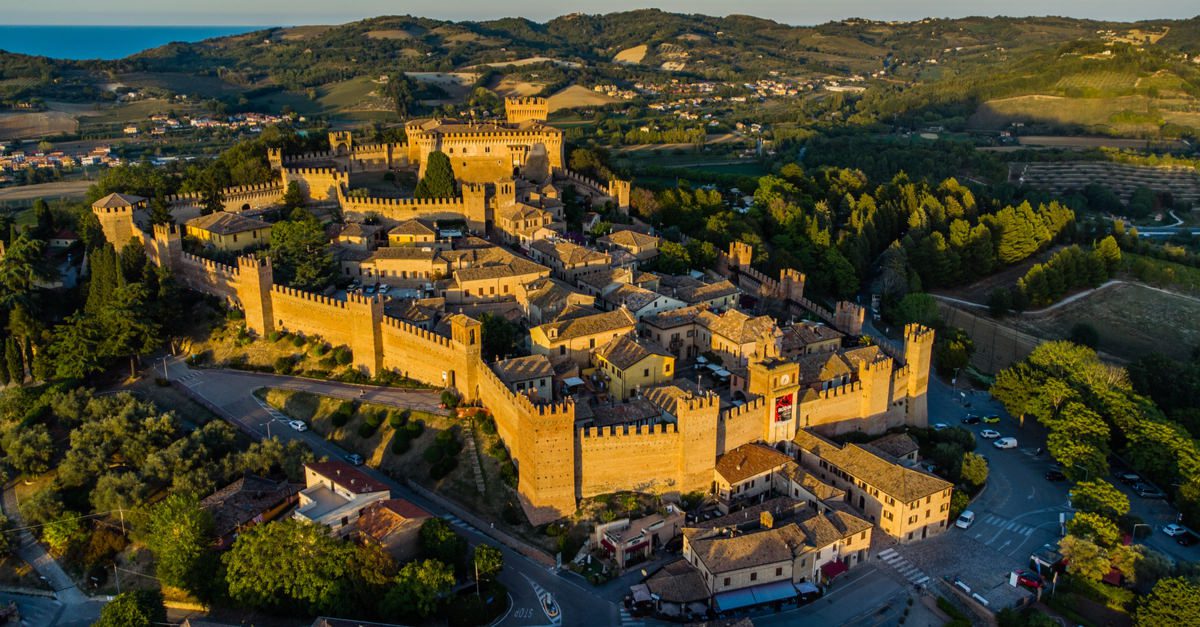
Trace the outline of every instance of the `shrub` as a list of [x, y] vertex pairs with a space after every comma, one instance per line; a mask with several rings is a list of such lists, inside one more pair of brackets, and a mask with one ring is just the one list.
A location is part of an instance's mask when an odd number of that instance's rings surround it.
[[317, 342], [312, 348], [310, 352], [314, 357], [320, 357], [324, 355], [329, 351], [329, 345], [323, 342]]
[[399, 411], [393, 411], [389, 413], [388, 423], [394, 429], [399, 429], [405, 426], [408, 420], [410, 413], [408, 410], [403, 410]]
[[409, 420], [406, 426], [410, 439], [415, 439], [421, 436], [424, 430], [424, 421], [417, 419], [413, 420]]
[[376, 432], [378, 428], [378, 425], [372, 425], [368, 422], [364, 422], [359, 425], [357, 432], [360, 438], [366, 439], [372, 437]]
[[342, 403], [335, 412], [331, 415], [331, 422], [334, 427], [340, 427], [344, 426], [349, 422], [354, 410], [353, 404], [348, 401]]
[[297, 334], [291, 337], [292, 344], [296, 347], [301, 347], [305, 344], [306, 340], [302, 335]]
[[352, 362], [353, 356], [349, 348], [341, 346], [334, 350], [334, 357], [337, 364], [344, 366], [349, 364]]
[[480, 428], [485, 434], [490, 435], [496, 434], [497, 430], [496, 424], [494, 419], [491, 415], [483, 414], [478, 414], [477, 417], [479, 421]]
[[273, 364], [273, 370], [279, 374], [290, 374], [296, 364], [293, 358], [289, 356], [283, 356], [276, 359]]
[[396, 455], [402, 455], [411, 449], [411, 440], [403, 435], [406, 432], [398, 431], [392, 442], [391, 449], [392, 453]]
[[459, 396], [455, 391], [447, 389], [442, 392], [441, 397], [441, 401], [447, 408], [452, 409], [456, 408], [459, 402]]
[[518, 486], [519, 480], [516, 467], [511, 460], [506, 460], [501, 466], [500, 475], [503, 482], [510, 487], [515, 489]]
[[283, 335], [278, 331], [273, 331], [267, 334], [266, 339], [271, 342], [277, 342]]
[[370, 425], [374, 428], [378, 428], [382, 424], [383, 420], [387, 413], [386, 410], [378, 409], [380, 410], [367, 410], [363, 412], [364, 423]]
[[328, 355], [323, 357], [318, 361], [318, 365], [322, 368], [327, 369], [333, 369], [336, 365], [336, 360], [332, 355]]

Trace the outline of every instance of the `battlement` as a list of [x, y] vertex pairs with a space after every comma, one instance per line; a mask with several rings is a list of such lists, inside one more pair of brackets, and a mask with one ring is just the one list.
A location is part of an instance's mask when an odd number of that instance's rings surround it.
[[579, 436], [583, 439], [620, 438], [641, 438], [649, 441], [661, 439], [661, 436], [674, 436], [679, 434], [677, 425], [668, 423], [660, 423], [649, 425], [640, 426], [622, 425], [614, 425], [603, 427], [585, 427], [578, 429]]
[[245, 268], [267, 268], [271, 267], [271, 262], [269, 258], [260, 258], [253, 255], [241, 255], [237, 257], [237, 266], [239, 270]]
[[339, 309], [347, 309], [347, 303], [343, 301], [329, 297], [285, 286], [277, 285], [273, 285], [271, 288], [272, 293]]
[[166, 240], [174, 236], [178, 236], [180, 228], [174, 224], [153, 224], [151, 227], [152, 235], [155, 240]]
[[505, 104], [506, 119], [509, 123], [514, 124], [529, 120], [544, 121], [548, 118], [549, 110], [548, 100], [543, 97], [505, 97]]
[[367, 196], [363, 197], [351, 197], [347, 195], [344, 186], [340, 186], [338, 192], [339, 200], [343, 205], [348, 204], [371, 207], [392, 208], [406, 208], [417, 209], [429, 207], [463, 208], [464, 200], [461, 196], [448, 198], [428, 198], [424, 199], [412, 198], [391, 198]]
[[92, 211], [96, 214], [112, 215], [133, 214], [133, 207], [129, 206], [119, 207], [105, 207], [101, 208], [93, 206]]
[[739, 407], [733, 407], [721, 413], [719, 417], [721, 421], [727, 421], [736, 420], [762, 411], [767, 408], [767, 400], [763, 397], [758, 397], [750, 401]]
[[383, 297], [377, 294], [370, 296], [363, 294], [351, 292], [347, 294], [347, 303], [357, 305], [366, 305], [368, 306], [376, 304], [382, 306], [383, 302]]
[[297, 164], [311, 161], [332, 160], [339, 157], [338, 153], [330, 150], [324, 151], [316, 151], [294, 155], [284, 155], [281, 162], [285, 164]]
[[230, 266], [188, 253], [182, 252], [182, 258], [183, 262], [191, 265], [199, 266], [208, 272], [220, 275], [227, 278], [233, 278], [237, 276], [239, 272], [237, 268]]
[[905, 326], [904, 333], [905, 342], [933, 342], [935, 332], [932, 329], [916, 323], [910, 323]]
[[553, 173], [553, 177], [557, 179], [564, 179], [585, 186], [602, 195], [608, 195], [608, 186], [595, 180], [564, 168], [554, 168]]
[[828, 400], [853, 394], [857, 394], [863, 392], [863, 385], [861, 381], [853, 381], [845, 384], [831, 387], [825, 390], [819, 391], [818, 395], [821, 400]]
[[284, 167], [286, 173], [299, 176], [331, 176], [335, 178], [339, 178], [343, 175], [343, 171], [339, 168], [335, 167]]
[[408, 334], [424, 341], [434, 343], [448, 348], [452, 348], [453, 344], [451, 339], [421, 328], [412, 325], [402, 320], [385, 315], [383, 318], [383, 326], [392, 328], [399, 332]]
[[516, 97], [505, 97], [505, 103], [506, 107], [509, 106], [519, 105], [530, 106], [548, 106], [548, 98], [537, 96], [518, 96]]
[[701, 396], [692, 396], [687, 398], [683, 398], [678, 400], [679, 409], [684, 409], [690, 411], [701, 411], [719, 406], [719, 397], [711, 391], [707, 391]]

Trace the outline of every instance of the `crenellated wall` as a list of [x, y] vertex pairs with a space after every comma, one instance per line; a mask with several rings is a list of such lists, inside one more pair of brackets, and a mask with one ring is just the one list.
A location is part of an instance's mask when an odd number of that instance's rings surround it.
[[[677, 491], [686, 491], [680, 482], [681, 436], [675, 424], [659, 424], [640, 427], [624, 427], [586, 428], [579, 430], [577, 439], [578, 447], [575, 472], [579, 482], [578, 494], [583, 498], [625, 490], [658, 493]], [[712, 457], [709, 463], [708, 482], [711, 482]]]

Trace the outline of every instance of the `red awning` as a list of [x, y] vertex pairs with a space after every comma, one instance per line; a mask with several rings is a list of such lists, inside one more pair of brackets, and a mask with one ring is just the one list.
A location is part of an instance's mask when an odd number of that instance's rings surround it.
[[821, 570], [826, 579], [831, 580], [844, 572], [848, 571], [849, 567], [845, 562], [835, 560], [822, 565]]

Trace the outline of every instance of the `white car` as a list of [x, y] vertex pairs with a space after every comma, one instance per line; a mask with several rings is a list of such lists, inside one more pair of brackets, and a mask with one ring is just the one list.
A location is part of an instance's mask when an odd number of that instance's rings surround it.
[[994, 430], [989, 429], [985, 429], [980, 432], [980, 436], [985, 439], [995, 439], [1000, 437], [1000, 433]]
[[949, 428], [949, 425], [945, 423], [935, 423], [932, 427], [935, 431], [939, 431], [944, 430]]
[[965, 510], [960, 515], [956, 521], [955, 526], [962, 529], [966, 529], [970, 527], [975, 520], [975, 514], [970, 510]]
[[288, 421], [288, 425], [294, 430], [302, 432], [308, 429], [307, 425], [302, 421], [296, 420]]
[[1012, 437], [1004, 437], [993, 442], [994, 446], [999, 449], [1008, 449], [1017, 448], [1018, 444], [1017, 440]]
[[1171, 537], [1174, 537], [1182, 535], [1187, 532], [1187, 529], [1180, 525], [1176, 524], [1169, 524], [1162, 527], [1162, 532]]

